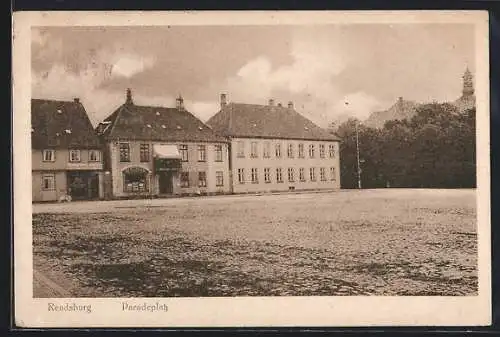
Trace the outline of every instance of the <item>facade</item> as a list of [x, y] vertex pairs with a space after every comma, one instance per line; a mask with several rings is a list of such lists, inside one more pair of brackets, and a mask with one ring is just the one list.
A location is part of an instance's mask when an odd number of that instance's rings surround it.
[[268, 105], [242, 104], [238, 103], [227, 103], [225, 94], [221, 94], [221, 110], [206, 123], [216, 132], [230, 139], [230, 159], [231, 183], [233, 193], [263, 192], [297, 190], [340, 189], [339, 138], [319, 127], [295, 111], [291, 102], [286, 107], [275, 105], [272, 99]]
[[31, 115], [32, 127], [31, 131], [32, 145], [32, 201], [36, 202], [68, 200], [88, 200], [103, 198], [103, 181], [102, 170], [103, 166], [101, 149], [101, 145], [83, 106], [77, 98], [73, 102], [63, 101], [32, 99], [31, 104]]
[[140, 106], [133, 103], [131, 90], [127, 90], [126, 102], [101, 123], [97, 129], [104, 145], [103, 150], [105, 157], [105, 198], [151, 197], [160, 196], [197, 194], [221, 194], [230, 192], [229, 175], [229, 159], [228, 142], [226, 138], [216, 135], [212, 130], [184, 108], [183, 101], [179, 96], [176, 108]]

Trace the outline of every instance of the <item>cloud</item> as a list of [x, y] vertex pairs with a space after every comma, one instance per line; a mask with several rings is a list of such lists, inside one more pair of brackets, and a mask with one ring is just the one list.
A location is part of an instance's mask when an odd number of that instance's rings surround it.
[[347, 95], [341, 100], [336, 103], [334, 107], [335, 111], [340, 115], [347, 115], [351, 116], [356, 117], [362, 120], [368, 118], [371, 112], [382, 108], [381, 103], [374, 97], [363, 92], [355, 92]]
[[128, 55], [123, 55], [115, 56], [116, 60], [113, 62], [112, 71], [113, 76], [129, 78], [136, 74], [140, 73], [147, 69], [154, 67], [155, 62], [154, 58], [150, 57], [144, 57], [137, 55], [126, 54]]

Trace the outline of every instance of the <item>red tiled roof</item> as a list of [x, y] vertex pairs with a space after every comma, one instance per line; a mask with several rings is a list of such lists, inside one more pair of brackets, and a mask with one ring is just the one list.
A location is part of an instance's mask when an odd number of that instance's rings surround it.
[[206, 122], [216, 132], [222, 135], [234, 137], [294, 139], [315, 140], [328, 140], [337, 141], [341, 139], [326, 130], [318, 126], [291, 108], [279, 106], [248, 104], [236, 103], [230, 103]]
[[184, 109], [136, 105], [131, 103], [126, 103], [122, 105], [103, 121], [98, 127], [98, 131], [105, 139], [110, 140], [122, 139], [131, 140], [172, 141], [226, 142], [227, 139], [214, 133], [210, 128], [188, 111]]
[[95, 132], [84, 107], [80, 102], [36, 99], [31, 99], [31, 127], [32, 149], [57, 148], [100, 148], [100, 139]]

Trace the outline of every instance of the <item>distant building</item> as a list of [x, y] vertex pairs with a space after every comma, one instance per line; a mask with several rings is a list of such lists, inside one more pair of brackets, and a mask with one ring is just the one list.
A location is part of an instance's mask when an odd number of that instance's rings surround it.
[[474, 92], [473, 75], [467, 67], [463, 76], [463, 86], [462, 93], [461, 97], [451, 104], [456, 106], [460, 112], [471, 109], [475, 107], [476, 99]]
[[226, 193], [230, 191], [228, 164], [228, 142], [224, 137], [217, 135], [206, 125], [184, 108], [183, 99], [179, 97], [175, 108], [148, 106], [141, 106], [134, 104], [131, 91], [127, 90], [126, 101], [99, 125], [97, 130], [104, 144], [106, 179], [106, 198], [165, 196], [172, 195]]
[[36, 202], [67, 200], [80, 200], [97, 199], [103, 196], [102, 181], [102, 171], [103, 165], [102, 160], [101, 145], [83, 105], [76, 99], [72, 101], [64, 101], [31, 99], [31, 111], [32, 169], [32, 200]]
[[339, 139], [326, 130], [321, 128], [294, 110], [293, 103], [289, 102], [286, 107], [274, 104], [274, 100], [270, 100], [268, 105], [247, 104], [239, 103], [228, 103], [226, 95], [221, 94], [220, 111], [211, 118], [207, 123], [215, 132], [230, 139], [230, 156], [229, 167], [231, 174], [232, 192], [237, 193], [295, 190], [340, 189]]

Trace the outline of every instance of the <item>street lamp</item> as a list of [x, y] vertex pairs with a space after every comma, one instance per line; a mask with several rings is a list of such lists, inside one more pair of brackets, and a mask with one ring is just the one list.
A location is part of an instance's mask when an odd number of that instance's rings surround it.
[[357, 119], [355, 123], [356, 140], [356, 144], [357, 160], [357, 166], [358, 184], [358, 189], [362, 189], [361, 178], [360, 157], [359, 144], [358, 122]]

